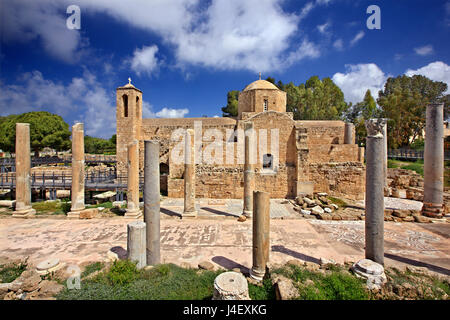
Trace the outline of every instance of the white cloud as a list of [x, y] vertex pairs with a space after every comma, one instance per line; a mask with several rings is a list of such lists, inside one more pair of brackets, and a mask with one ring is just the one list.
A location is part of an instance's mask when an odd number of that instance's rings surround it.
[[339, 51], [342, 51], [344, 48], [343, 40], [342, 39], [338, 39], [333, 43], [333, 47]]
[[[161, 37], [163, 43], [173, 49], [177, 67], [193, 65], [224, 70], [235, 70], [244, 69], [263, 72], [279, 70], [281, 66], [287, 67], [283, 62], [290, 56], [302, 56], [290, 54], [297, 49], [292, 40], [297, 35], [300, 21], [315, 7], [330, 4], [327, 0], [310, 1], [298, 14], [285, 12], [281, 6], [283, 0], [212, 0], [208, 2], [197, 0], [160, 0], [156, 1], [138, 0], [133, 1], [111, 0], [77, 0], [76, 4], [80, 6], [82, 19], [81, 30], [83, 30], [83, 16], [87, 11], [91, 14], [98, 12], [105, 13], [117, 20], [142, 30], [153, 33]], [[78, 31], [68, 30], [65, 25], [65, 9], [69, 4], [73, 4], [73, 0], [36, 0], [32, 1], [20, 0], [4, 0], [2, 12], [2, 35], [10, 41], [20, 39], [26, 41], [40, 37], [44, 46], [49, 53], [69, 62], [78, 54], [83, 42]], [[148, 47], [146, 51], [136, 52], [133, 58], [136, 67], [141, 64], [147, 70], [153, 70], [155, 57]]]
[[405, 73], [407, 76], [420, 75], [426, 76], [428, 78], [435, 81], [440, 81], [446, 83], [448, 87], [445, 94], [450, 94], [450, 66], [445, 63], [440, 61], [436, 61], [416, 70], [408, 69]]
[[156, 56], [157, 51], [158, 53], [158, 48], [155, 44], [151, 46], [145, 46], [140, 49], [135, 50], [130, 62], [131, 64], [131, 68], [139, 77], [143, 73], [150, 75], [153, 73], [158, 71], [159, 67], [159, 60]]
[[326, 23], [317, 26], [318, 31], [322, 34], [327, 34], [330, 33], [326, 30], [330, 27], [331, 23], [330, 22], [326, 22]]
[[350, 45], [353, 46], [363, 38], [365, 34], [364, 31], [359, 31], [361, 32], [358, 32], [352, 40], [351, 39]]
[[362, 101], [367, 90], [370, 89], [375, 99], [378, 97], [378, 91], [383, 89], [383, 87], [388, 77], [376, 64], [371, 63], [367, 64], [346, 65], [346, 73], [336, 73], [331, 79], [340, 87], [343, 92], [347, 102], [357, 103]]
[[[11, 85], [0, 83], [0, 115], [4, 116], [13, 113], [17, 114], [39, 110], [55, 113], [65, 118], [72, 114], [78, 114], [76, 121], [85, 123], [85, 134], [98, 137], [109, 138], [116, 130], [116, 115], [115, 94], [102, 86], [100, 81], [89, 71], [85, 71], [82, 77], [74, 77], [68, 85], [61, 84], [45, 79], [41, 71], [35, 71], [22, 74], [18, 80], [18, 84]], [[154, 114], [150, 103], [143, 101], [143, 118], [161, 117], [166, 118], [182, 118], [190, 111], [186, 108], [181, 109], [165, 108]]]
[[143, 118], [183, 118], [187, 113], [188, 115], [189, 111], [187, 108], [178, 109], [172, 108], [168, 108], [164, 107], [164, 108], [157, 112], [153, 112], [153, 106], [149, 103], [145, 101], [143, 101]]
[[185, 108], [181, 109], [176, 109], [168, 108], [164, 107], [163, 109], [155, 114], [157, 116], [155, 117], [166, 118], [183, 118], [187, 113], [188, 115], [189, 110]]
[[87, 71], [80, 77], [72, 78], [71, 82], [67, 85], [56, 83], [50, 80], [45, 79], [42, 73], [35, 70], [35, 71], [22, 74], [17, 84], [13, 85], [4, 85], [0, 86], [0, 114], [5, 115], [12, 113], [21, 113], [39, 110], [55, 113], [63, 117], [67, 117], [71, 114], [80, 114], [77, 120], [85, 123], [85, 133], [89, 135], [107, 138], [111, 136], [115, 130], [115, 101], [113, 101], [113, 95], [108, 93], [99, 83], [94, 75]]
[[[373, 96], [376, 100], [378, 97], [378, 92], [383, 89], [387, 79], [393, 75], [385, 74], [376, 64], [370, 63], [368, 64], [346, 65], [346, 73], [335, 73], [332, 79], [341, 89], [344, 93], [345, 99], [348, 102], [356, 103], [362, 101], [365, 93], [369, 88]], [[405, 73], [406, 76], [421, 75], [425, 76], [432, 80], [446, 83], [448, 88], [445, 94], [450, 94], [450, 66], [445, 63], [440, 61], [436, 61], [416, 70], [408, 69]]]
[[320, 56], [320, 51], [319, 49], [314, 43], [310, 42], [306, 39], [303, 40], [303, 41], [296, 51], [291, 52], [284, 62], [286, 66], [288, 66], [294, 63], [294, 62], [302, 60], [306, 58], [316, 58]]
[[434, 51], [433, 47], [431, 45], [427, 45], [422, 47], [416, 48], [414, 50], [417, 55], [424, 56], [432, 54]]
[[0, 36], [5, 43], [27, 42], [38, 38], [43, 47], [48, 54], [58, 59], [68, 63], [74, 63], [78, 61], [83, 51], [86, 44], [86, 39], [82, 39], [78, 30], [69, 30], [66, 26], [66, 20], [65, 9], [61, 11], [61, 2], [52, 0], [29, 1], [27, 0], [2, 0], [0, 7]]

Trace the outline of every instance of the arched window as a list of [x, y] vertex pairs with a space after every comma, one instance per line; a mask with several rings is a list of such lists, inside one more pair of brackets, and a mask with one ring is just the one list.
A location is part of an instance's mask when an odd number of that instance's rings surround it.
[[127, 95], [123, 95], [122, 100], [123, 98], [124, 113], [124, 117], [128, 117], [128, 97]]
[[137, 95], [136, 100], [136, 117], [139, 117], [140, 116], [139, 111], [139, 98]]

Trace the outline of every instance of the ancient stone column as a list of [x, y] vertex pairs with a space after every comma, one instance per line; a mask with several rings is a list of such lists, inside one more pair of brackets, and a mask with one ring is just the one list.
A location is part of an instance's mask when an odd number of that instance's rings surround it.
[[16, 123], [16, 153], [15, 157], [16, 175], [16, 202], [15, 211], [13, 214], [14, 217], [23, 217], [34, 216], [36, 212], [31, 205], [31, 181], [30, 177], [31, 173], [30, 139], [30, 130], [29, 123]]
[[365, 159], [364, 156], [365, 152], [365, 148], [363, 147], [358, 147], [358, 161], [364, 164]]
[[197, 212], [195, 206], [195, 156], [193, 139], [194, 131], [191, 129], [187, 129], [185, 137], [185, 161], [184, 184], [184, 210], [182, 216], [185, 217], [193, 217], [197, 216]]
[[159, 156], [159, 141], [145, 141], [144, 162], [144, 220], [147, 226], [146, 229], [147, 248], [146, 255], [148, 265], [160, 264], [160, 179]]
[[85, 166], [84, 143], [84, 127], [83, 123], [77, 123], [72, 126], [72, 165], [71, 206], [71, 211], [66, 215], [70, 218], [79, 218], [81, 211], [85, 209]]
[[352, 123], [345, 123], [344, 142], [344, 144], [355, 144], [355, 138], [353, 133], [354, 131], [354, 124]]
[[250, 273], [251, 278], [260, 281], [263, 279], [266, 271], [266, 265], [269, 258], [270, 238], [269, 240], [270, 232], [270, 198], [268, 192], [255, 191], [253, 195], [253, 264]]
[[131, 261], [137, 262], [137, 268], [140, 269], [146, 266], [146, 223], [141, 221], [133, 221], [127, 225], [127, 249], [128, 259]]
[[386, 190], [387, 188], [387, 193], [385, 190], [385, 194], [386, 192], [388, 197], [389, 195], [389, 189], [387, 176], [388, 164], [388, 155], [387, 144], [388, 140], [387, 131], [387, 120], [389, 119], [383, 118], [379, 119], [381, 120], [383, 131], [383, 138], [384, 146], [383, 151], [384, 155], [383, 160], [384, 180], [384, 186]]
[[254, 165], [251, 159], [251, 143], [254, 143], [253, 137], [251, 136], [253, 132], [253, 123], [245, 123], [245, 151], [244, 174], [244, 194], [243, 209], [243, 213], [246, 217], [251, 218], [253, 210], [253, 202], [254, 180]]
[[127, 209], [125, 215], [127, 217], [138, 217], [142, 214], [139, 208], [139, 151], [138, 142], [139, 141], [135, 140], [128, 145], [128, 158], [127, 191]]
[[427, 106], [426, 111], [425, 151], [424, 152], [424, 196], [423, 201], [422, 214], [434, 218], [441, 218], [443, 214], [443, 184], [444, 162], [443, 120], [443, 109], [444, 103], [438, 104], [431, 104]]
[[365, 205], [365, 257], [384, 266], [384, 168], [384, 164], [383, 160], [384, 154], [384, 148], [383, 127], [382, 120], [376, 119], [366, 120], [367, 135], [366, 142], [366, 182]]

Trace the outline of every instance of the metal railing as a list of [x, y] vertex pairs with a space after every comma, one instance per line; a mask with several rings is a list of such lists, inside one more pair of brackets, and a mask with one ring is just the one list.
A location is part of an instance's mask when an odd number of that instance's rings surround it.
[[[71, 155], [63, 155], [65, 156], [39, 157], [31, 157], [31, 167], [42, 165], [55, 164], [64, 164], [66, 165], [71, 163], [72, 161]], [[115, 155], [85, 155], [85, 164], [92, 164], [109, 163], [113, 164], [117, 162]], [[0, 158], [0, 167], [15, 167], [15, 160], [14, 156], [9, 158]]]
[[[117, 175], [117, 172], [115, 168], [106, 168], [101, 170], [93, 170], [85, 173], [85, 189], [90, 190], [100, 189], [103, 190], [116, 190], [127, 189], [127, 175]], [[71, 189], [72, 181], [72, 175], [64, 172], [56, 172], [33, 173], [30, 177], [31, 183], [31, 188], [36, 189]], [[0, 173], [0, 189], [14, 189], [16, 184], [16, 176], [15, 172], [7, 172], [5, 173]], [[140, 175], [139, 180], [140, 189], [143, 190], [144, 181], [144, 177]]]
[[[388, 158], [395, 159], [419, 160], [424, 159], [424, 151], [422, 150], [402, 149], [398, 149], [396, 150], [388, 150]], [[444, 158], [446, 161], [450, 160], [450, 151], [446, 150], [445, 152], [444, 150]]]

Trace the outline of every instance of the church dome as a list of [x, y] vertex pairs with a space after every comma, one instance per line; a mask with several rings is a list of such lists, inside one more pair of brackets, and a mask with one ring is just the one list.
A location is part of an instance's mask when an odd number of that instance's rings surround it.
[[264, 80], [257, 80], [246, 86], [244, 90], [242, 91], [246, 91], [258, 89], [262, 89], [279, 90], [275, 85], [268, 81]]

